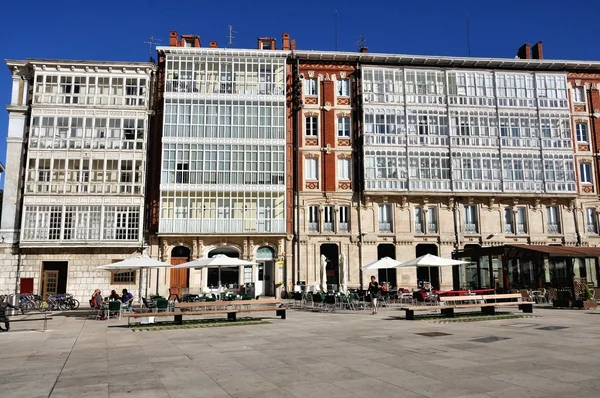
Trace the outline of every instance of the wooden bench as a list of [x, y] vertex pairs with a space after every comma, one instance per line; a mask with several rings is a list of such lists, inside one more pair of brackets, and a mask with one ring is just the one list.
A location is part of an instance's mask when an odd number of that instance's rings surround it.
[[[445, 305], [431, 306], [415, 306], [400, 308], [406, 311], [406, 320], [414, 320], [414, 315], [415, 311], [426, 311], [439, 310], [442, 315], [449, 317], [454, 317], [454, 310], [458, 309], [481, 308], [482, 313], [489, 315], [495, 315], [495, 307], [506, 306], [512, 306], [517, 305], [519, 309], [526, 313], [533, 313], [533, 304], [529, 302], [523, 302], [521, 294], [500, 294], [477, 296], [440, 297], [440, 303]], [[451, 303], [463, 302], [460, 304], [451, 304]]]
[[[427, 311], [438, 310], [444, 315], [451, 317], [453, 316], [453, 309], [456, 308], [456, 304], [452, 304], [458, 302], [477, 303], [483, 300], [482, 295], [477, 295], [475, 296], [459, 296], [439, 297], [440, 305], [425, 305], [405, 307], [401, 307], [400, 309], [406, 311], [406, 319], [410, 320], [414, 320], [414, 311]], [[462, 305], [468, 305], [467, 303]]]
[[235, 307], [240, 307], [258, 305], [266, 305], [268, 304], [277, 305], [281, 304], [281, 300], [275, 299], [264, 299], [260, 300], [245, 300], [223, 301], [208, 301], [186, 302], [176, 303], [174, 307], [175, 309], [179, 309], [182, 311], [192, 310], [196, 308], [208, 308], [213, 307], [216, 309], [220, 307], [222, 308]]
[[277, 316], [281, 316], [281, 319], [286, 319], [286, 308], [282, 306], [273, 306], [249, 308], [233, 308], [198, 310], [192, 310], [182, 311], [182, 309], [193, 308], [209, 307], [209, 305], [197, 305], [200, 304], [213, 304], [217, 303], [218, 306], [227, 304], [231, 306], [236, 305], [245, 305], [249, 301], [257, 301], [253, 304], [272, 304], [270, 303], [281, 304], [280, 300], [247, 300], [245, 301], [204, 302], [182, 303], [175, 304], [176, 311], [171, 312], [126, 314], [122, 316], [127, 318], [129, 326], [131, 318], [152, 317], [174, 317], [175, 324], [183, 324], [183, 316], [202, 315], [227, 314], [227, 319], [231, 321], [237, 321], [237, 313], [245, 313], [260, 312], [275, 311]]

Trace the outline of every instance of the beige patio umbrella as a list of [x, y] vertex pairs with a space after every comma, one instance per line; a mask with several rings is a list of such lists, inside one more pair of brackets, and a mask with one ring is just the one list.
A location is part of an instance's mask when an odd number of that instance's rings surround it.
[[[145, 269], [147, 270], [151, 269], [168, 268], [172, 265], [149, 257], [144, 255], [126, 259], [121, 261], [96, 267], [98, 269], [119, 273], [127, 272], [140, 271], [139, 276], [139, 299], [141, 303], [142, 297], [143, 284], [142, 281], [142, 274], [141, 270]], [[148, 278], [147, 271], [146, 273], [146, 279]]]
[[327, 283], [326, 266], [328, 261], [330, 261], [324, 256], [326, 255], [321, 255], [320, 260], [321, 258], [321, 290], [325, 293], [327, 293]]
[[340, 291], [345, 294], [347, 293], [348, 271], [348, 265], [346, 257], [344, 253], [341, 253], [339, 257], [339, 267], [342, 275], [341, 276], [341, 282]]

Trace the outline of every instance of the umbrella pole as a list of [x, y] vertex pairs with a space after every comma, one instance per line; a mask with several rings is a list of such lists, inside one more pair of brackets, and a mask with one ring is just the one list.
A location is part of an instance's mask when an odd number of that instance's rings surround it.
[[429, 265], [428, 268], [429, 281], [428, 281], [430, 285], [430, 290], [433, 290], [433, 287], [431, 277], [431, 270]]
[[218, 267], [218, 292], [220, 296], [221, 290], [221, 267]]

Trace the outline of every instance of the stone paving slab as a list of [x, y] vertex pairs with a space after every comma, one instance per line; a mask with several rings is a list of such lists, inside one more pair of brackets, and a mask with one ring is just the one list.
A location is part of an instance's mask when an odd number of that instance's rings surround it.
[[424, 320], [408, 321], [402, 318], [400, 311], [389, 310], [373, 316], [366, 311], [333, 314], [290, 310], [286, 321], [273, 316], [268, 324], [225, 327], [134, 332], [124, 327], [126, 320], [95, 321], [76, 316], [54, 315], [46, 332], [35, 330], [35, 322], [14, 323], [10, 333], [0, 333], [0, 381], [2, 398], [114, 397], [240, 397], [356, 397], [375, 396], [398, 397], [579, 397], [600, 397], [600, 318], [590, 311], [534, 309], [535, 318], [512, 319], [442, 324]]

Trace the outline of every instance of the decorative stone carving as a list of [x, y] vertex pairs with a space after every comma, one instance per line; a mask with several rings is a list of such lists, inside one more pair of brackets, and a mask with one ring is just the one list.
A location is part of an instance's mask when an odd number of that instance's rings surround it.
[[402, 196], [399, 203], [401, 209], [404, 210], [408, 205], [408, 201], [406, 196]]
[[488, 207], [488, 211], [491, 212], [495, 202], [495, 198], [494, 197], [490, 197], [489, 200]]
[[535, 198], [534, 201], [533, 207], [533, 211], [535, 212], [541, 208], [541, 200], [539, 198]]
[[344, 71], [340, 71], [339, 76], [340, 74], [340, 78], [342, 78], [342, 79], [346, 77], [347, 75], [348, 74]]
[[447, 209], [448, 211], [452, 211], [454, 209], [455, 203], [455, 199], [453, 197], [449, 197]]

